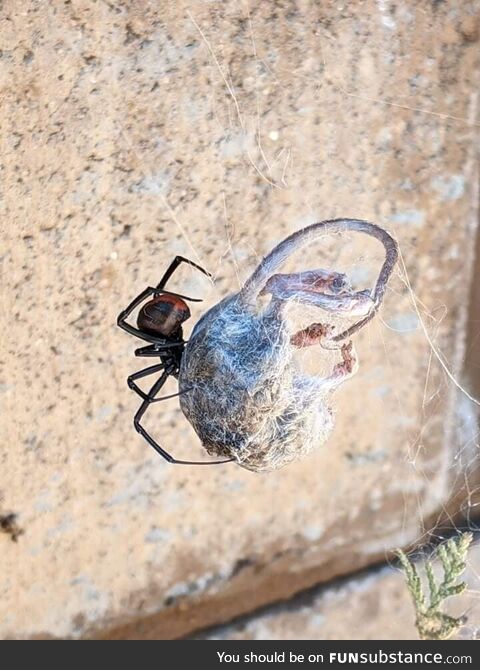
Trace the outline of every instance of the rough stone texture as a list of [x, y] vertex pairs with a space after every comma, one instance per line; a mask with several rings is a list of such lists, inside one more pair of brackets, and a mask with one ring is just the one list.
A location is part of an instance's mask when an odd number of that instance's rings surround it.
[[[460, 373], [478, 208], [476, 149], [478, 134], [477, 99], [480, 82], [478, 9], [475, 2], [363, 3], [313, 2], [251, 3], [59, 1], [47, 3], [4, 1], [0, 9], [0, 70], [2, 98], [0, 217], [2, 232], [1, 515], [15, 514], [20, 536], [1, 534], [0, 633], [3, 637], [109, 635], [115, 637], [173, 637], [209, 625], [384, 558], [392, 548], [412, 543], [442, 516], [462, 506], [463, 494], [449, 507], [451, 493], [463, 485], [474, 490], [466, 475], [477, 454], [473, 407], [441, 371], [416, 314], [409, 282], [426, 330], [455, 376]], [[210, 469], [173, 467], [164, 462], [134, 433], [130, 422], [139, 400], [126, 387], [125, 378], [142, 364], [131, 356], [136, 343], [114, 326], [116, 315], [139, 290], [156, 281], [177, 252], [200, 262], [215, 274], [215, 287], [186, 271], [174, 286], [207, 298], [194, 316], [236, 287], [277, 240], [310, 221], [344, 215], [366, 218], [386, 225], [399, 239], [408, 274], [400, 266], [380, 317], [355, 340], [361, 359], [360, 373], [336, 395], [337, 424], [331, 441], [310, 458], [263, 477], [229, 465]], [[364, 288], [382, 259], [377, 246], [352, 235], [344, 252], [339, 237], [328, 240], [290, 266], [345, 268]], [[154, 408], [148, 423], [167, 449], [182, 457], [202, 458], [202, 450], [174, 400]]]
[[[267, 640], [414, 640], [419, 638], [415, 625], [415, 613], [403, 574], [397, 569], [390, 567], [343, 581], [341, 585], [313, 590], [307, 595], [300, 596], [287, 605], [275, 606], [260, 614], [211, 631], [203, 637], [207, 639], [250, 640], [254, 639]], [[465, 622], [453, 639], [478, 639], [480, 632], [480, 603], [478, 597], [480, 553], [478, 546], [470, 551], [467, 570], [462, 578], [467, 584], [467, 590], [460, 596], [445, 602], [443, 610], [455, 617], [467, 616]], [[423, 567], [419, 564], [418, 569], [423, 578]]]

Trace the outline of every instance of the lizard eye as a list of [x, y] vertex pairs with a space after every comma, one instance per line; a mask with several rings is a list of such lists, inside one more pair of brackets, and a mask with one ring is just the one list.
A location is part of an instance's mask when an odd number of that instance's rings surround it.
[[344, 289], [348, 288], [348, 283], [349, 285], [347, 278], [344, 274], [337, 274], [337, 275], [333, 280], [331, 284], [331, 287], [334, 292], [339, 292]]

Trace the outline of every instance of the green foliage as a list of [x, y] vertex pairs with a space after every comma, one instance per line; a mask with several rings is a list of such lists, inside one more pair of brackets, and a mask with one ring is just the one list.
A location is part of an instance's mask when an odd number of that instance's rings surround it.
[[[462, 593], [466, 588], [466, 583], [457, 581], [466, 568], [466, 559], [468, 550], [473, 538], [472, 533], [464, 533], [455, 538], [451, 538], [445, 543], [437, 547], [430, 559], [425, 562], [425, 572], [429, 593], [428, 603], [423, 589], [421, 580], [416, 567], [402, 550], [397, 551], [414, 604], [416, 613], [416, 626], [421, 639], [430, 640], [444, 640], [456, 633], [464, 622], [463, 617], [455, 618], [444, 613], [441, 608], [444, 601], [448, 598]], [[434, 574], [433, 565], [434, 560], [439, 560], [443, 569], [443, 581], [438, 581]]]

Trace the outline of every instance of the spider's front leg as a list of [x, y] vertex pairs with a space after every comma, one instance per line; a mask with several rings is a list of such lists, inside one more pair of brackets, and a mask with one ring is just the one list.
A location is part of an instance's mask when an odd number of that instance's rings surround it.
[[117, 325], [128, 333], [147, 341], [151, 342], [156, 340], [159, 338], [152, 337], [144, 333], [127, 322], [126, 320], [134, 310], [138, 306], [149, 297], [159, 292], [158, 288], [148, 287], [138, 295], [117, 317]]
[[212, 279], [212, 275], [206, 270], [202, 267], [190, 260], [184, 257], [177, 255], [168, 267], [159, 283], [158, 282], [157, 289], [159, 290], [163, 289], [172, 275], [181, 264], [184, 263], [198, 270], [208, 277]]

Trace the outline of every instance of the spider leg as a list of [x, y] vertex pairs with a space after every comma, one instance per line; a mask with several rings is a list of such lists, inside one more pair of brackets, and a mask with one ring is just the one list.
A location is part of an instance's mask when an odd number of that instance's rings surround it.
[[[154, 398], [158, 392], [162, 388], [170, 374], [166, 369], [156, 382], [152, 386], [134, 417], [134, 424], [135, 428], [142, 436], [164, 459], [173, 464], [198, 465], [210, 465], [231, 462], [235, 459], [227, 459], [219, 461], [199, 461], [201, 462], [179, 460], [175, 458], [161, 447], [145, 429], [141, 424], [140, 421], [151, 403], [160, 400], [166, 399], [174, 396], [167, 396], [160, 398]], [[142, 372], [149, 373], [144, 370]]]
[[140, 357], [158, 357], [159, 355], [159, 350], [154, 344], [143, 347], [141, 347], [135, 350], [135, 356]]
[[167, 269], [159, 283], [156, 288], [159, 290], [163, 289], [170, 278], [176, 270], [181, 263], [184, 262], [193, 267], [197, 269], [210, 278], [213, 276], [203, 268], [192, 261], [181, 256], [177, 255], [170, 265]]
[[163, 362], [143, 369], [134, 373], [128, 377], [127, 382], [129, 388], [135, 392], [144, 400], [148, 399], [148, 395], [143, 391], [135, 384], [135, 380], [140, 379], [144, 377], [164, 369], [165, 366]]
[[117, 325], [128, 333], [140, 338], [149, 342], [154, 342], [159, 341], [159, 338], [145, 334], [130, 324], [126, 322], [126, 320], [134, 309], [147, 298], [155, 293], [157, 289], [152, 287], [148, 287], [138, 295], [127, 307], [127, 308], [120, 313], [117, 318]]
[[140, 357], [158, 357], [162, 352], [166, 352], [173, 348], [184, 346], [188, 342], [183, 340], [171, 341], [167, 341], [164, 339], [158, 341], [162, 344], [155, 344], [144, 347], [139, 348], [135, 350], [135, 356]]
[[[160, 397], [160, 398], [155, 397], [156, 394], [152, 394], [152, 390], [146, 393], [140, 389], [134, 380], [142, 378], [155, 373], [165, 368], [165, 364], [161, 363], [148, 367], [130, 375], [127, 379], [127, 383], [130, 389], [137, 393], [143, 400], [147, 400], [150, 404], [176, 397], [190, 389], [183, 390], [185, 391]], [[168, 375], [172, 374], [170, 371]]]

